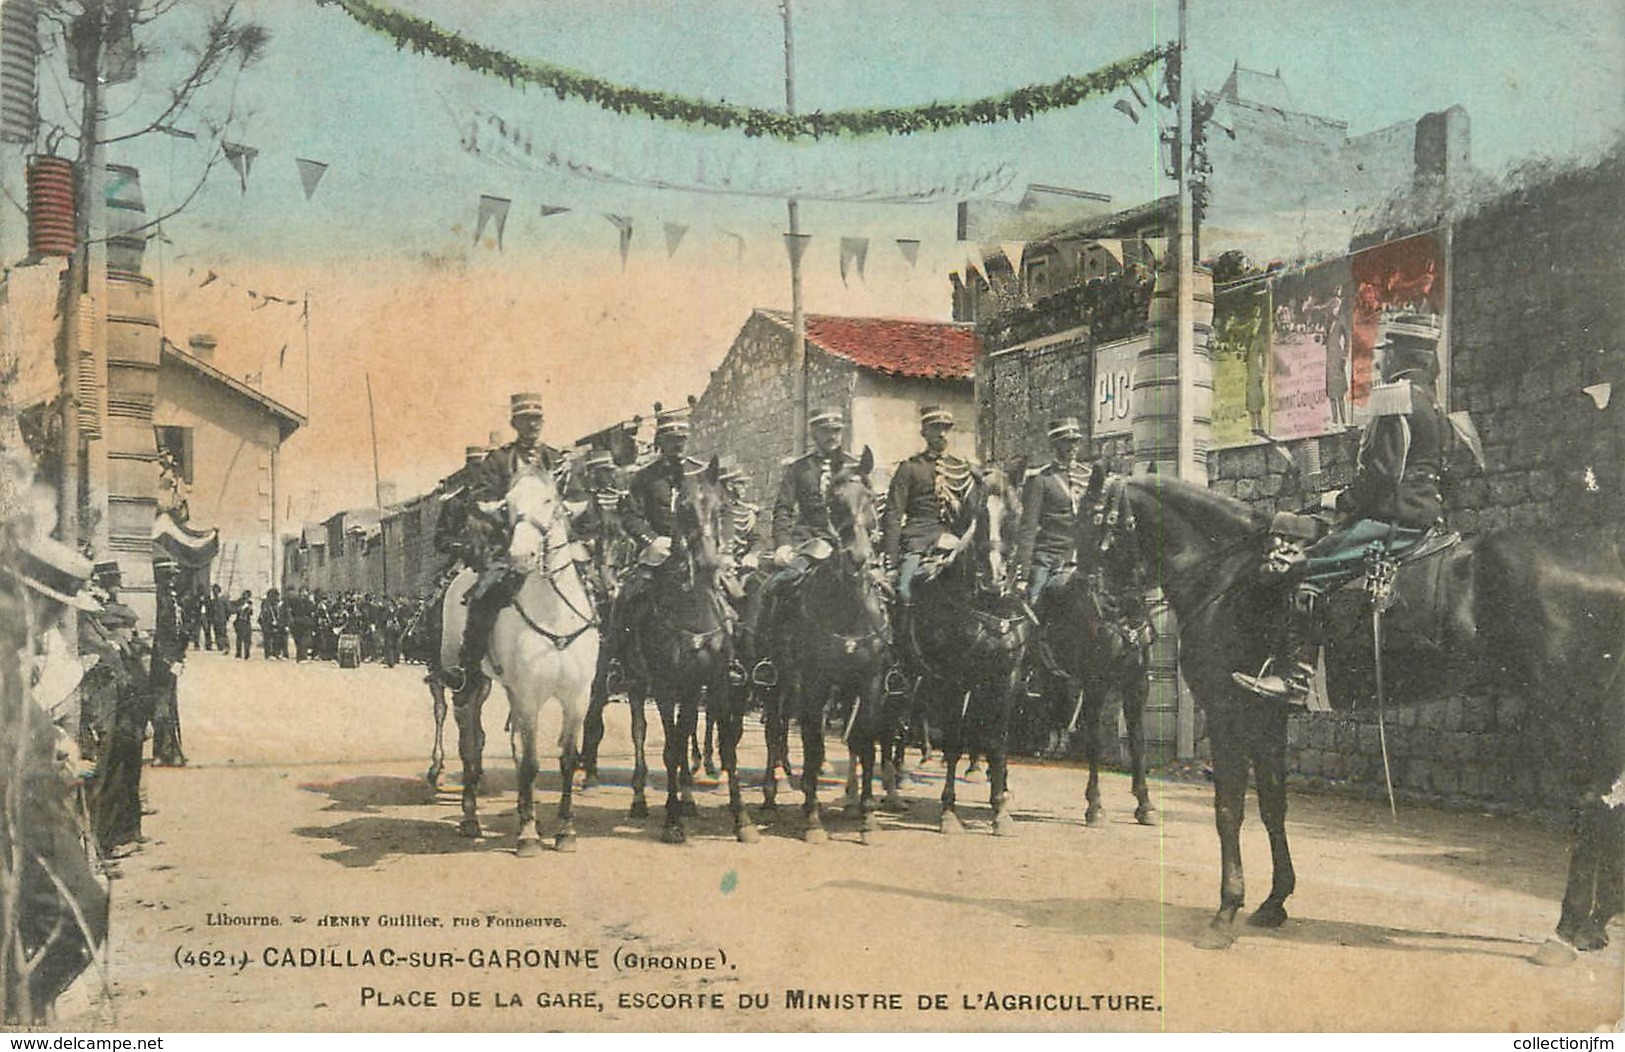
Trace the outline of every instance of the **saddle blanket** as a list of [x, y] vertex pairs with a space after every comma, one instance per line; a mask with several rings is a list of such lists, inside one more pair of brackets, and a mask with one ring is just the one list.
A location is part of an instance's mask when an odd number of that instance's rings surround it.
[[478, 579], [477, 573], [473, 569], [463, 568], [449, 582], [442, 600], [441, 615], [440, 668], [454, 668], [459, 664], [462, 640], [469, 610], [463, 601]]

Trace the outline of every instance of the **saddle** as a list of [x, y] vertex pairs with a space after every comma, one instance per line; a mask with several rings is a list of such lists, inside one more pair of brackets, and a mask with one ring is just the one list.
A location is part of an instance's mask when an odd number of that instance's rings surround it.
[[1330, 642], [1370, 641], [1373, 602], [1382, 610], [1384, 651], [1445, 652], [1459, 632], [1452, 632], [1452, 600], [1470, 586], [1468, 558], [1470, 546], [1463, 546], [1461, 533], [1434, 530], [1397, 555], [1376, 564], [1377, 580], [1372, 580], [1372, 569], [1326, 596], [1326, 639]]

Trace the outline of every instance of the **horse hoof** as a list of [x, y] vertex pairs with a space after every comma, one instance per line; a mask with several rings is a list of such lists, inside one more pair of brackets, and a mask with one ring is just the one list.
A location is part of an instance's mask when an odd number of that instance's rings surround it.
[[459, 822], [458, 829], [459, 836], [474, 839], [480, 838], [482, 834], [480, 825], [477, 819], [473, 818], [464, 818]]
[[860, 843], [866, 846], [871, 846], [879, 843], [883, 838], [880, 828], [876, 826], [860, 830]]
[[1157, 827], [1160, 823], [1159, 814], [1155, 808], [1147, 806], [1135, 810], [1135, 818], [1139, 825], [1149, 827]]
[[778, 806], [776, 800], [769, 798], [765, 798], [759, 806], [759, 810], [771, 813], [777, 812]]
[[570, 834], [562, 833], [555, 836], [555, 850], [562, 853], [572, 853], [576, 851], [577, 847], [577, 838], [575, 834]]
[[646, 800], [641, 798], [635, 798], [629, 810], [629, 816], [634, 819], [644, 819], [649, 817], [649, 807]]
[[829, 838], [826, 830], [821, 827], [810, 827], [804, 831], [804, 841], [808, 844], [823, 844], [827, 843]]
[[1529, 958], [1530, 962], [1542, 967], [1566, 967], [1572, 965], [1577, 958], [1576, 949], [1561, 939], [1550, 938]]
[[745, 844], [754, 844], [760, 842], [760, 833], [757, 827], [753, 824], [747, 824], [739, 827], [736, 831], [736, 838], [738, 842]]
[[1247, 922], [1250, 926], [1268, 929], [1280, 928], [1287, 919], [1287, 912], [1282, 905], [1277, 904], [1265, 903], [1250, 915]]
[[939, 824], [940, 832], [945, 835], [957, 835], [963, 833], [963, 824], [954, 812], [943, 812]]
[[992, 832], [994, 836], [1009, 838], [1017, 836], [1017, 831], [1014, 819], [1006, 815], [999, 815], [993, 819]]
[[1097, 808], [1091, 808], [1086, 812], [1085, 821], [1087, 826], [1092, 827], [1097, 827], [1105, 824], [1105, 818], [1102, 810]]
[[538, 839], [523, 839], [518, 841], [516, 848], [516, 855], [520, 858], [533, 858], [541, 855], [541, 847]]
[[1196, 948], [1206, 950], [1225, 950], [1230, 948], [1235, 940], [1234, 934], [1228, 926], [1215, 924], [1205, 929], [1195, 942]]
[[712, 779], [718, 779], [721, 773], [719, 768], [714, 763], [708, 762], [704, 764], [704, 772], [706, 776]]
[[1583, 921], [1573, 925], [1559, 925], [1556, 933], [1559, 938], [1579, 952], [1591, 952], [1603, 949], [1610, 943], [1604, 925], [1593, 921]]
[[668, 844], [682, 844], [686, 843], [686, 833], [683, 827], [679, 825], [668, 825], [663, 828], [662, 835], [662, 841]]

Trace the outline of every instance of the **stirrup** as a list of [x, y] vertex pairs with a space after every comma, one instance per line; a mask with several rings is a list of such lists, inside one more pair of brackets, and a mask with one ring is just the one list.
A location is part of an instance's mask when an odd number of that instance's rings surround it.
[[901, 669], [893, 667], [886, 672], [883, 684], [883, 690], [886, 695], [894, 697], [907, 695], [913, 691], [916, 685], [915, 680]]
[[1281, 701], [1294, 706], [1306, 707], [1312, 691], [1312, 671], [1302, 667], [1297, 668], [1295, 675], [1285, 675], [1269, 672], [1271, 662], [1267, 661], [1256, 675], [1237, 672], [1232, 673], [1233, 681], [1253, 694], [1265, 699]]
[[749, 677], [742, 663], [737, 660], [733, 660], [728, 665], [728, 679], [729, 685], [735, 688], [745, 686], [749, 681]]
[[442, 669], [440, 673], [441, 682], [455, 693], [462, 693], [468, 687], [468, 677], [465, 670], [460, 665], [448, 668]]
[[751, 672], [751, 680], [756, 686], [771, 687], [776, 687], [779, 683], [777, 670], [769, 658], [763, 658], [756, 663]]

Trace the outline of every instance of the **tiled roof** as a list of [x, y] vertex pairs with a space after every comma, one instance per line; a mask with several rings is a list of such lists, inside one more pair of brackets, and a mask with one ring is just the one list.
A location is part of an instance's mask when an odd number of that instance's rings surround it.
[[[981, 353], [981, 345], [972, 325], [913, 319], [838, 316], [813, 314], [804, 317], [808, 344], [867, 369], [895, 376], [934, 379], [964, 379], [972, 377], [974, 363]], [[788, 330], [791, 318], [782, 311], [761, 311]]]

